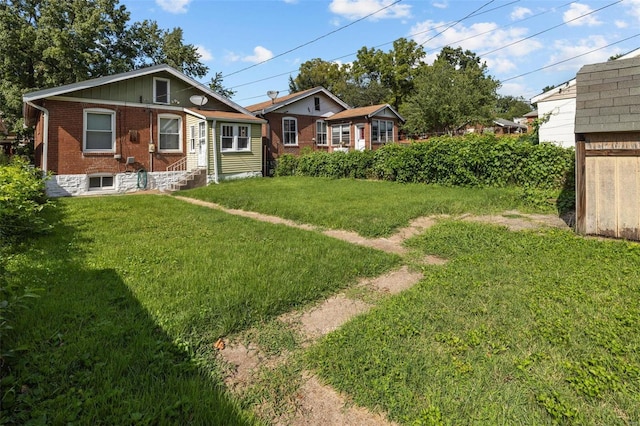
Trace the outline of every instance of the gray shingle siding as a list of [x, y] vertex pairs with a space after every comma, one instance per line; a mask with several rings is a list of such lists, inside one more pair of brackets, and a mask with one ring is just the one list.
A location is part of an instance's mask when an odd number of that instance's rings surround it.
[[576, 79], [577, 83], [575, 133], [614, 132], [640, 131], [640, 57], [635, 58], [612, 61], [584, 66], [578, 73]]

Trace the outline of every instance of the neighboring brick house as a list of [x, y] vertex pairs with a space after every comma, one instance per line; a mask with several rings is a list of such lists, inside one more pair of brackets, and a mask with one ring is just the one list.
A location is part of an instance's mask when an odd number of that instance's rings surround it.
[[640, 240], [640, 57], [636, 57], [583, 66], [577, 74], [576, 83], [577, 88], [575, 125], [576, 163], [576, 230], [580, 233], [635, 240]]
[[399, 123], [404, 123], [404, 118], [388, 104], [380, 104], [371, 106], [349, 109], [334, 115], [327, 119], [331, 129], [330, 143], [332, 147], [341, 146], [357, 150], [374, 150], [385, 144], [399, 141]]
[[145, 189], [169, 189], [189, 175], [201, 174], [206, 182], [232, 177], [261, 175], [262, 158], [261, 127], [263, 120], [257, 118], [241, 107], [166, 64], [28, 93], [23, 96], [23, 112], [26, 124], [34, 127], [36, 165], [54, 176], [47, 183], [48, 193], [53, 196], [78, 195], [89, 193], [119, 193]]
[[258, 117], [264, 118], [266, 122], [262, 129], [265, 148], [265, 175], [272, 173], [277, 158], [285, 153], [298, 155], [306, 151], [318, 151], [331, 152], [335, 150], [364, 149], [375, 149], [382, 144], [398, 140], [398, 123], [405, 120], [388, 104], [353, 109], [337, 97], [323, 87], [317, 87], [246, 107]]

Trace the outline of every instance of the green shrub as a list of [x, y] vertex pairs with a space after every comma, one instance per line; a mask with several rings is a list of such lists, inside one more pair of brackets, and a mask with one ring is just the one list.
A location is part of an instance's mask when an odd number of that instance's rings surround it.
[[[558, 210], [567, 211], [573, 208], [574, 151], [551, 144], [531, 144], [526, 138], [471, 134], [463, 137], [444, 136], [404, 145], [396, 144], [386, 145], [375, 151], [353, 151], [346, 153], [307, 152], [299, 157], [287, 155], [280, 158], [276, 175], [281, 176], [294, 174], [313, 177], [346, 178], [371, 178], [408, 183], [422, 183], [452, 186], [481, 187], [499, 187], [516, 186], [523, 189], [523, 198], [532, 205], [544, 205], [557, 198]], [[562, 190], [561, 197], [557, 195]]]
[[45, 226], [45, 222], [40, 213], [48, 201], [45, 192], [45, 186], [41, 170], [32, 167], [24, 160], [15, 156], [8, 165], [0, 166], [0, 238], [5, 238], [13, 236], [40, 232]]
[[284, 154], [278, 158], [275, 171], [275, 176], [292, 176], [296, 174], [296, 170], [298, 165], [298, 157], [291, 154]]

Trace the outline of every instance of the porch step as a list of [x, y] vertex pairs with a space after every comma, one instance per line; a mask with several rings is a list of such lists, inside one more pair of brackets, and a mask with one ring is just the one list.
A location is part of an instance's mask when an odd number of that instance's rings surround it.
[[185, 177], [178, 181], [170, 185], [169, 191], [172, 192], [182, 190], [190, 189], [198, 187], [206, 186], [207, 182], [207, 174], [205, 168], [198, 168], [188, 173]]

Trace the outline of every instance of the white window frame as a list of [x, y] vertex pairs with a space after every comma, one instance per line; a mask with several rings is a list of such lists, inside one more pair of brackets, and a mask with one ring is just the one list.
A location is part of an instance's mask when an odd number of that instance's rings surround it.
[[[372, 120], [371, 131], [371, 139], [373, 143], [388, 143], [394, 141], [394, 122], [390, 120], [384, 120], [376, 119]], [[385, 123], [385, 130], [384, 135], [381, 131], [380, 123]], [[377, 125], [374, 125], [374, 122], [377, 122]], [[390, 134], [388, 133], [390, 129]]]
[[[183, 124], [182, 120], [182, 116], [174, 114], [158, 114], [157, 125], [157, 134], [158, 152], [169, 153], [183, 153], [183, 132], [182, 128]], [[161, 128], [162, 130], [161, 121], [163, 119], [174, 119], [178, 120], [178, 149], [166, 149], [161, 147]]]
[[190, 130], [189, 149], [190, 153], [195, 153], [196, 151], [196, 128], [195, 124], [190, 126]]
[[[171, 99], [170, 92], [171, 94], [170, 85], [170, 80], [165, 78], [155, 77], [153, 79], [153, 97], [154, 103], [159, 104], [163, 104], [167, 105], [170, 104]], [[161, 81], [166, 83], [167, 86], [166, 101], [159, 101], [158, 98], [157, 87], [157, 83]]]
[[[341, 124], [331, 124], [331, 145], [334, 146], [346, 145], [350, 145], [351, 135], [351, 127], [349, 123], [345, 123]], [[339, 137], [338, 142], [335, 142], [333, 138], [334, 129], [338, 130]], [[345, 127], [348, 131], [348, 134], [346, 142], [343, 138], [343, 135]]]
[[[284, 146], [298, 146], [298, 125], [297, 118], [293, 117], [283, 117], [282, 122], [282, 142]], [[286, 137], [287, 134], [291, 134], [291, 131], [286, 131], [285, 128], [285, 121], [293, 121], [295, 124], [295, 143], [288, 143], [285, 141], [289, 138]]]
[[206, 121], [202, 121], [198, 123], [198, 143], [201, 144], [205, 144], [206, 142]]
[[[88, 108], [83, 110], [83, 152], [90, 153], [115, 153], [115, 141], [116, 117], [115, 111], [107, 109], [99, 108]], [[87, 148], [87, 132], [90, 131], [97, 132], [95, 131], [101, 132], [98, 130], [89, 130], [87, 127], [89, 114], [93, 114], [110, 115], [111, 121], [111, 149], [93, 149]]]
[[[329, 139], [328, 126], [325, 120], [317, 120], [316, 123], [316, 144], [320, 146], [328, 146], [329, 142]], [[319, 125], [322, 125], [324, 128], [324, 132], [320, 132], [318, 128]], [[321, 136], [323, 135], [324, 137], [324, 142], [322, 137]]]
[[[220, 148], [221, 152], [251, 152], [251, 125], [247, 123], [246, 124], [240, 123], [220, 123]], [[223, 139], [227, 139], [231, 138], [231, 148], [225, 148], [223, 145]], [[239, 147], [239, 143], [242, 138], [247, 138], [247, 145], [244, 149]], [[240, 128], [246, 128], [247, 132], [247, 136], [240, 136]], [[231, 135], [225, 135], [225, 127], [231, 130]]]
[[[116, 190], [116, 177], [114, 174], [106, 173], [99, 173], [95, 174], [87, 175], [87, 191], [93, 191]], [[91, 180], [96, 178], [100, 178], [100, 186], [96, 187], [91, 187]], [[108, 186], [103, 186], [103, 178], [110, 177], [112, 180], [112, 185]]]

